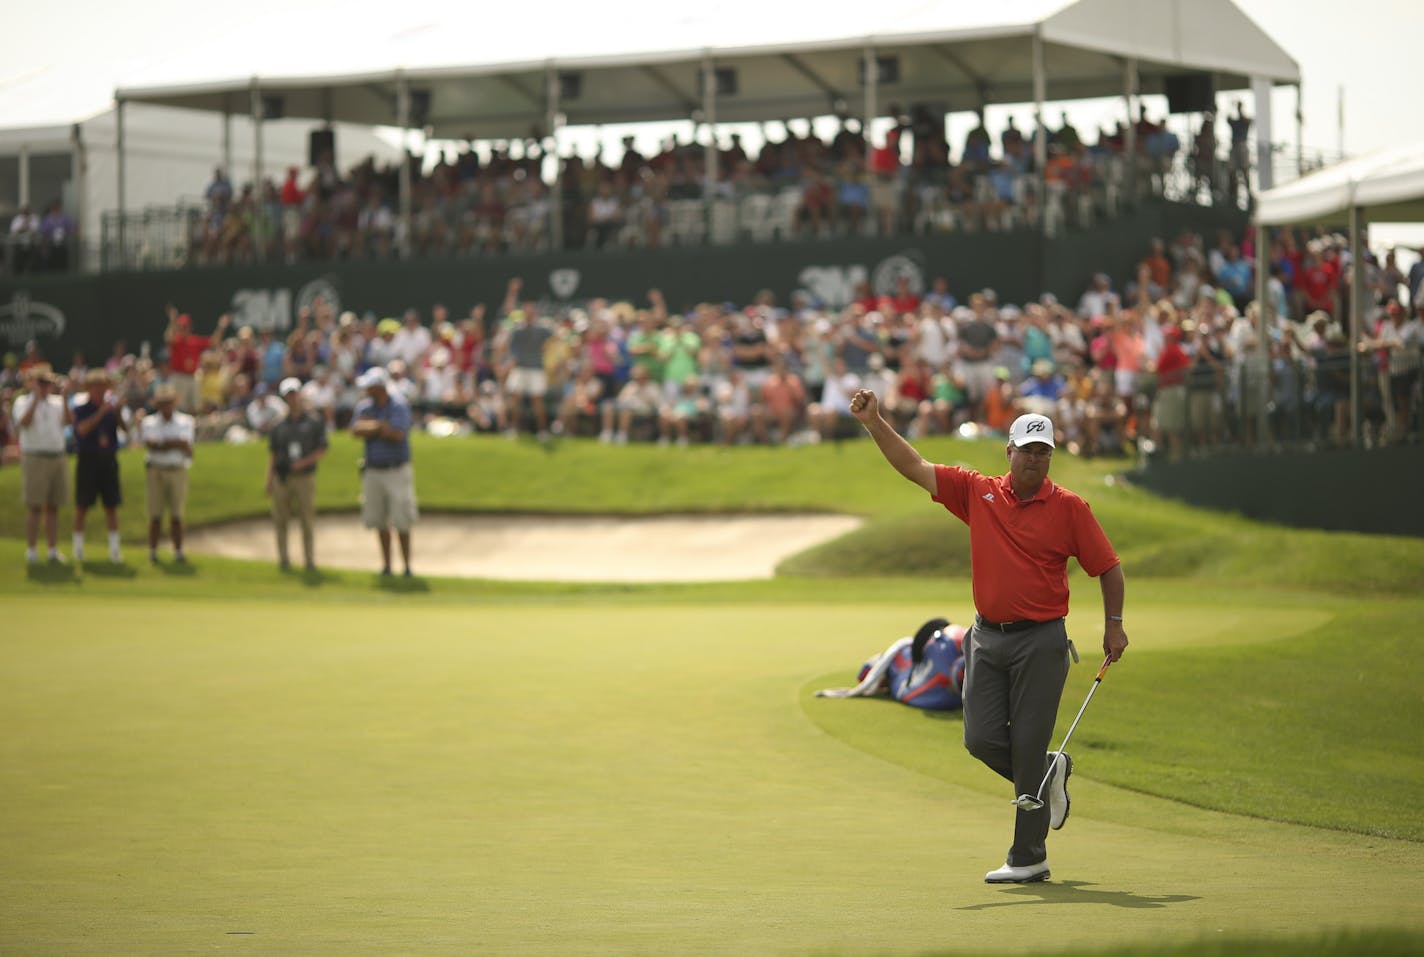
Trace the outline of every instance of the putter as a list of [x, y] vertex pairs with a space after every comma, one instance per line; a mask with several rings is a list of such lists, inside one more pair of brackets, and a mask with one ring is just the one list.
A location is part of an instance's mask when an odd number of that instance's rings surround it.
[[1056, 761], [1056, 756], [1062, 753], [1078, 724], [1112, 661], [1107, 657], [1096, 676], [1085, 700], [1080, 708], [1059, 749], [1054, 753], [1055, 759], [1050, 765], [1035, 795], [1022, 794], [1011, 801], [1020, 811], [1035, 811], [1041, 809], [1045, 803], [1042, 797], [1043, 791], [1052, 775]]

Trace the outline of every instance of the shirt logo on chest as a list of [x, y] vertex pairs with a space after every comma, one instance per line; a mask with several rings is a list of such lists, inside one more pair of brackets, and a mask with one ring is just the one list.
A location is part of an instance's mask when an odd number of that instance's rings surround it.
[[982, 497], [985, 501], [994, 502], [995, 498], [994, 494], [991, 492], [989, 493], [985, 493]]

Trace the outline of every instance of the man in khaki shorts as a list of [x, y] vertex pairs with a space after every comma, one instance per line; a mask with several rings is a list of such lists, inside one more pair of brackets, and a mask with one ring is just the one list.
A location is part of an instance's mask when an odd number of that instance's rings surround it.
[[157, 387], [152, 398], [157, 411], [142, 418], [140, 428], [141, 439], [146, 450], [147, 494], [149, 557], [151, 563], [158, 564], [157, 552], [163, 514], [169, 514], [171, 540], [175, 561], [183, 564], [186, 560], [183, 551], [183, 518], [188, 487], [188, 469], [191, 462], [195, 428], [193, 416], [177, 411], [177, 391], [170, 385], [165, 384]]
[[57, 550], [58, 508], [69, 496], [64, 428], [72, 423], [72, 411], [59, 390], [59, 380], [47, 366], [37, 366], [29, 372], [29, 391], [16, 398], [12, 407], [13, 421], [18, 428], [24, 497], [27, 509], [26, 528], [27, 544], [26, 561], [31, 564], [38, 563], [37, 539], [41, 515], [44, 520], [50, 562], [63, 562], [65, 557]]
[[266, 493], [271, 496], [280, 570], [289, 571], [288, 526], [294, 514], [301, 527], [306, 571], [315, 571], [314, 534], [315, 504], [315, 475], [318, 463], [327, 451], [326, 427], [323, 419], [306, 408], [302, 384], [296, 377], [288, 377], [281, 382], [278, 390], [287, 407], [287, 416], [269, 432], [269, 465], [266, 482]]
[[412, 417], [410, 407], [397, 391], [391, 389], [389, 376], [383, 368], [375, 367], [362, 374], [356, 383], [366, 394], [353, 411], [351, 432], [366, 443], [362, 469], [362, 516], [364, 526], [377, 531], [381, 550], [383, 577], [391, 575], [391, 529], [397, 532], [406, 577], [411, 577], [411, 529], [417, 518], [417, 511], [409, 439]]

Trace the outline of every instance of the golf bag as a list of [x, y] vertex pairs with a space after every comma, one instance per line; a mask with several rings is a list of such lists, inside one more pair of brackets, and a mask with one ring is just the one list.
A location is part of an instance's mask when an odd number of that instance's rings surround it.
[[914, 636], [899, 639], [881, 654], [869, 659], [859, 671], [857, 687], [846, 689], [824, 689], [815, 694], [822, 697], [847, 697], [887, 695], [902, 703], [927, 710], [953, 710], [962, 706], [962, 690], [965, 665], [962, 647], [967, 628], [953, 625], [943, 618], [934, 618], [922, 625]]

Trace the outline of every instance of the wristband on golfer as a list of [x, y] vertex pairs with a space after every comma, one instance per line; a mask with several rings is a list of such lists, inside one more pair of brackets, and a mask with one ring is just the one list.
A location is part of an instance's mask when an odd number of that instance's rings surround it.
[[1106, 620], [1110, 622], [1114, 622], [1123, 623], [1123, 618], [1119, 615], [1107, 615]]

